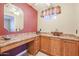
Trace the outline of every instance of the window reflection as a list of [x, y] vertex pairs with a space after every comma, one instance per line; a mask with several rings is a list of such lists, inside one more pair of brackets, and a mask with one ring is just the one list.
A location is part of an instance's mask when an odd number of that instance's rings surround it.
[[14, 26], [14, 17], [13, 16], [5, 15], [4, 16], [4, 28], [11, 32], [14, 32], [15, 31]]

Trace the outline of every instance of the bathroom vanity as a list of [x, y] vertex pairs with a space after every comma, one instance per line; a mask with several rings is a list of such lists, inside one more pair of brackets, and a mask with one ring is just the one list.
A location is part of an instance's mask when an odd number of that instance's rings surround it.
[[[20, 34], [13, 36], [9, 36], [12, 38], [9, 40], [4, 40], [0, 39], [0, 54], [3, 55], [11, 55], [13, 53], [15, 53], [13, 52], [11, 54], [10, 52], [10, 50], [14, 50], [14, 48], [16, 53], [17, 51], [18, 52], [19, 49], [21, 49], [22, 51], [23, 47], [19, 48], [19, 45], [20, 46], [24, 46], [26, 51], [27, 48], [27, 50], [26, 54], [31, 55], [35, 55], [40, 51], [47, 54], [47, 55], [54, 56], [79, 56], [79, 37], [71, 36], [67, 35], [69, 36], [64, 35], [66, 36], [55, 36], [51, 34], [47, 33], [42, 33], [38, 34], [30, 33], [31, 34], [27, 33], [23, 33], [25, 34]], [[17, 48], [18, 46], [18, 49], [16, 49]]]
[[[14, 53], [18, 52], [19, 48], [20, 50], [23, 50], [24, 46], [30, 52], [30, 49], [31, 49], [30, 46], [28, 44], [32, 42], [35, 46], [34, 46], [35, 47], [35, 51], [34, 52], [36, 51], [37, 52], [39, 50], [39, 46], [36, 46], [36, 45], [38, 45], [39, 42], [38, 42], [39, 38], [38, 35], [35, 34], [17, 34], [17, 35], [12, 35], [13, 37], [10, 40], [3, 40], [3, 39], [0, 39], [1, 41], [0, 41], [0, 53], [1, 55], [6, 55], [7, 56], [7, 55], [14, 55]], [[14, 51], [11, 51], [11, 50], [14, 50]], [[13, 53], [10, 53], [13, 52]], [[29, 48], [28, 47], [29, 47]], [[28, 49], [27, 48], [28, 48]], [[11, 51], [11, 52], [10, 51]]]

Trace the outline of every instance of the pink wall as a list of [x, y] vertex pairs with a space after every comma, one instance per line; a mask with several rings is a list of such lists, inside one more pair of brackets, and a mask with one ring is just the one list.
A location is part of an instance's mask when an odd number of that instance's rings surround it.
[[4, 34], [4, 30], [3, 26], [4, 24], [3, 23], [3, 19], [5, 18], [3, 18], [4, 6], [3, 4], [0, 4], [0, 35], [3, 35]]
[[3, 19], [3, 4], [0, 4], [0, 35], [5, 34], [19, 33], [26, 32], [36, 32], [37, 30], [37, 11], [27, 4], [25, 3], [16, 3], [18, 4], [13, 4], [15, 5], [23, 10], [24, 14], [24, 29], [22, 31], [18, 32], [12, 32], [12, 33], [7, 31], [7, 30], [3, 28], [3, 22], [4, 24]]

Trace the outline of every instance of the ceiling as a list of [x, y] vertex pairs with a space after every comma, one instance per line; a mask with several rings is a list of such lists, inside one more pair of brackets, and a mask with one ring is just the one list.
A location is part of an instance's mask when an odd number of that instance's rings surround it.
[[46, 9], [54, 5], [50, 3], [29, 3], [29, 5], [30, 5], [35, 9], [38, 11], [41, 11]]

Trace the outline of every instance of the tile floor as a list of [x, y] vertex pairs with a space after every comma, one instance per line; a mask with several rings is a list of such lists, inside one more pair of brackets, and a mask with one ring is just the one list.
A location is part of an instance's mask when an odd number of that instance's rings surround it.
[[49, 56], [41, 52], [39, 52], [35, 55], [38, 56]]

